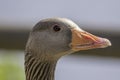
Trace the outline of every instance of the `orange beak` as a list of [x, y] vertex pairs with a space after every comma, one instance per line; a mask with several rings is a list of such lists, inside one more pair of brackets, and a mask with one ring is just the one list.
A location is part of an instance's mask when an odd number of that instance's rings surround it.
[[74, 28], [72, 30], [71, 28], [72, 34], [72, 41], [70, 45], [73, 51], [87, 50], [90, 49], [100, 48], [104, 48], [110, 46], [111, 46], [111, 42], [107, 39], [99, 37], [96, 36], [84, 31]]

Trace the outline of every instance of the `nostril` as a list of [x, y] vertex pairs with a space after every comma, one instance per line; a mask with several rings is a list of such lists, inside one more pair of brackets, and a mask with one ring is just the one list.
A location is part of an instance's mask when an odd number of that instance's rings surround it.
[[93, 37], [91, 35], [86, 32], [82, 33], [81, 32], [82, 37], [84, 37], [86, 39], [91, 39]]

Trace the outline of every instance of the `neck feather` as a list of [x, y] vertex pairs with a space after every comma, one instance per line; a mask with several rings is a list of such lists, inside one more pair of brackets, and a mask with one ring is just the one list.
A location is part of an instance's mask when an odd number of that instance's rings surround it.
[[26, 80], [54, 80], [54, 74], [57, 61], [58, 60], [45, 60], [41, 59], [43, 60], [39, 59], [38, 59], [27, 53], [25, 55], [25, 68]]

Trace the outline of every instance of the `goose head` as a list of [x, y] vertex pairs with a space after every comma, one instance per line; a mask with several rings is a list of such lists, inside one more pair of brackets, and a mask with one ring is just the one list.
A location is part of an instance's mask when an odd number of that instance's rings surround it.
[[63, 56], [68, 54], [76, 52], [76, 51], [85, 50], [99, 48], [104, 48], [111, 45], [110, 41], [109, 40], [104, 38], [98, 37], [87, 32], [83, 30], [76, 24], [72, 21], [68, 19], [62, 18], [48, 18], [50, 19], [46, 19], [42, 20], [35, 25], [32, 30], [28, 39], [27, 46], [26, 44], [25, 61], [25, 68], [26, 80], [54, 80], [54, 73], [56, 64], [58, 59]]
[[72, 21], [68, 19], [64, 18], [47, 18], [49, 19], [44, 19], [37, 23], [33, 28], [30, 34], [26, 47], [26, 52], [28, 52], [36, 56], [37, 57], [42, 57], [49, 59], [49, 58], [56, 59], [60, 58], [60, 57], [65, 55], [68, 54], [76, 52], [76, 51], [85, 50], [99, 48], [104, 48], [111, 45], [110, 41], [108, 39], [99, 37], [91, 34], [86, 31], [82, 30], [79, 26]]

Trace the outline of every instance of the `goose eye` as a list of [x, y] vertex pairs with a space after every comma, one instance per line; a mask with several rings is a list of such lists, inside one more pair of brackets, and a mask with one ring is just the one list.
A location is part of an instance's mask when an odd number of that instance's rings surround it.
[[53, 28], [54, 31], [56, 32], [61, 30], [60, 26], [58, 25], [54, 25]]

